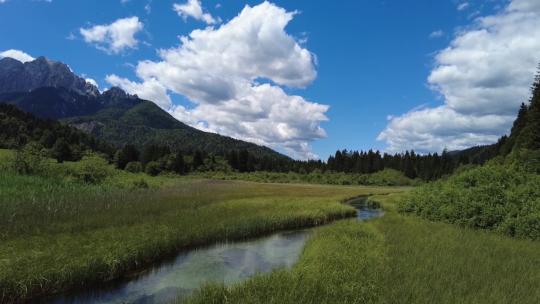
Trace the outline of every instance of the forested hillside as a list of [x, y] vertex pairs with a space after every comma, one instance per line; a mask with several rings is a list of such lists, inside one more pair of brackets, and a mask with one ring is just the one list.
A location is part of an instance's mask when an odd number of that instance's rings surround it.
[[109, 156], [114, 154], [115, 148], [107, 143], [83, 132], [77, 129], [52, 120], [45, 120], [37, 118], [33, 115], [22, 111], [14, 106], [0, 103], [0, 148], [9, 149], [18, 149], [30, 143], [37, 144], [48, 152], [46, 153], [55, 158], [59, 161], [72, 160], [79, 160], [85, 151], [90, 151], [102, 153]]

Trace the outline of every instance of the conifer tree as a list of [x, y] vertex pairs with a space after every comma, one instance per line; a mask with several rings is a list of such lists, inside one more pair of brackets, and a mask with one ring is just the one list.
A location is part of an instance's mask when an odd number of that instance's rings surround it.
[[518, 135], [516, 144], [517, 148], [520, 148], [532, 150], [540, 150], [540, 66], [539, 71], [535, 77], [535, 81], [532, 87], [532, 95], [528, 109], [526, 111], [526, 118], [521, 131]]
[[71, 160], [72, 156], [72, 152], [70, 147], [69, 145], [64, 138], [59, 138], [55, 143], [52, 149], [53, 154], [57, 161], [60, 163]]
[[174, 172], [178, 174], [185, 174], [186, 172], [184, 157], [181, 151], [178, 151], [175, 155], [172, 161], [171, 167], [170, 169]]
[[192, 165], [194, 170], [198, 169], [200, 166], [204, 165], [204, 159], [203, 155], [201, 151], [197, 150], [194, 155], [193, 162], [193, 164]]

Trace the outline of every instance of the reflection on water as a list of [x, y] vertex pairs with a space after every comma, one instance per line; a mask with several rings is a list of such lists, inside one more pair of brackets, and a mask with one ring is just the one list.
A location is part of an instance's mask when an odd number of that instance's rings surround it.
[[54, 303], [159, 303], [168, 302], [189, 293], [208, 282], [221, 282], [229, 284], [243, 280], [259, 272], [267, 272], [280, 267], [290, 267], [295, 263], [299, 256], [309, 232], [305, 230], [280, 233], [254, 240], [216, 245], [183, 253], [176, 257], [174, 261], [157, 266], [153, 269], [128, 282], [120, 283], [109, 289], [99, 289], [85, 292], [70, 296], [64, 296], [48, 301]]
[[[106, 287], [96, 288], [71, 295], [64, 295], [45, 301], [58, 304], [69, 303], [161, 303], [173, 301], [179, 297], [187, 295], [208, 282], [222, 282], [226, 284], [230, 284], [241, 281], [260, 272], [268, 272], [276, 268], [286, 267], [290, 268], [298, 259], [309, 233], [308, 229], [296, 231], [277, 233], [270, 236], [248, 241], [220, 244], [179, 254], [174, 260], [158, 265], [151, 269], [128, 281], [114, 283]], [[361, 197], [347, 202], [357, 209], [357, 219], [364, 220], [384, 215], [382, 210], [367, 207], [366, 202], [367, 197]]]
[[349, 204], [357, 209], [357, 217], [360, 221], [367, 220], [373, 218], [380, 217], [385, 214], [384, 213], [382, 209], [378, 208], [370, 207], [367, 203], [368, 197], [367, 196], [363, 197], [359, 197], [348, 201], [348, 205]]

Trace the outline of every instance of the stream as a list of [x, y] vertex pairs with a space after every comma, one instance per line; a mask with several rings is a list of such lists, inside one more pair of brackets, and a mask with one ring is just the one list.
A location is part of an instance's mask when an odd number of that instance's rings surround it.
[[[102, 286], [92, 287], [87, 290], [58, 295], [44, 300], [43, 303], [53, 303], [57, 304], [74, 303], [158, 303], [170, 302], [188, 295], [208, 282], [216, 282], [230, 285], [244, 280], [256, 274], [268, 272], [278, 268], [291, 268], [299, 258], [304, 245], [310, 234], [310, 229], [304, 229], [274, 233], [268, 236], [243, 241], [223, 243], [179, 253], [176, 257], [168, 261], [157, 264], [134, 277]], [[346, 202], [357, 209], [357, 217], [360, 221], [382, 216], [382, 210], [366, 207], [366, 197], [360, 197]]]

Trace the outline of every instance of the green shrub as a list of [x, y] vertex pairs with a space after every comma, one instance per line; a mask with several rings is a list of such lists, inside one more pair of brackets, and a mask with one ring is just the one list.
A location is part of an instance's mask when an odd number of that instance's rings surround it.
[[21, 149], [16, 150], [14, 158], [12, 162], [13, 169], [18, 173], [23, 174], [36, 174], [44, 172], [46, 159], [42, 146], [36, 143], [29, 143]]
[[79, 162], [71, 163], [69, 167], [69, 174], [73, 177], [80, 182], [92, 184], [98, 184], [104, 181], [108, 176], [112, 175], [113, 171], [112, 169], [106, 160], [94, 154], [90, 154], [83, 157]]
[[151, 161], [147, 163], [145, 169], [145, 173], [151, 176], [154, 176], [158, 175], [161, 171], [161, 167], [159, 163], [155, 161]]
[[133, 182], [134, 188], [142, 189], [146, 189], [150, 187], [149, 186], [147, 182], [143, 179], [142, 178], [139, 180], [137, 180]]
[[416, 214], [427, 219], [453, 223], [468, 227], [499, 231], [508, 235], [523, 238], [540, 239], [540, 180], [540, 176], [529, 172], [522, 167], [496, 162], [459, 173], [450, 177], [446, 180], [437, 181], [416, 189], [404, 200], [398, 206], [400, 211]]
[[143, 167], [141, 162], [135, 161], [137, 162], [130, 162], [126, 165], [125, 170], [132, 173], [139, 173], [143, 171]]
[[407, 186], [412, 184], [412, 180], [404, 175], [402, 172], [396, 170], [390, 169], [384, 169], [384, 170], [368, 175], [366, 175], [365, 184], [372, 185], [398, 186]]

